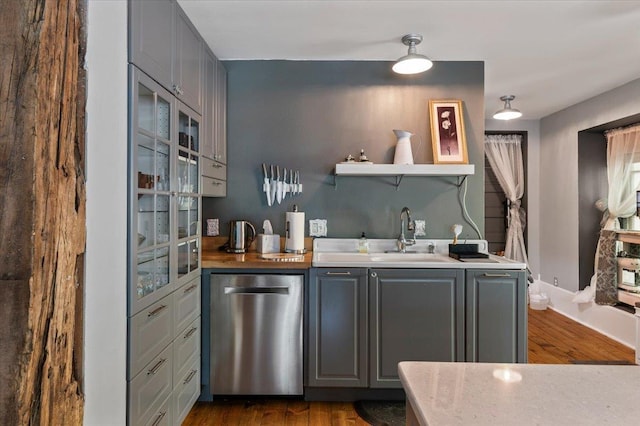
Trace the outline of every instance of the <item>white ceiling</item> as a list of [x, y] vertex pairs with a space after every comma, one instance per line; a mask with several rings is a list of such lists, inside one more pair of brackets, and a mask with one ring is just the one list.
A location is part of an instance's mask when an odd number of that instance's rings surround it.
[[523, 119], [538, 119], [621, 85], [640, 77], [640, 1], [562, 1], [466, 1], [290, 0], [270, 1], [238, 0], [228, 1], [206, 0], [177, 0], [214, 52], [222, 60], [278, 59], [299, 60], [394, 60], [408, 52], [399, 39], [406, 33], [422, 33], [424, 40], [417, 51], [436, 61], [485, 61], [485, 116], [489, 117], [502, 106], [499, 96], [510, 94], [517, 96], [512, 106], [523, 111]]

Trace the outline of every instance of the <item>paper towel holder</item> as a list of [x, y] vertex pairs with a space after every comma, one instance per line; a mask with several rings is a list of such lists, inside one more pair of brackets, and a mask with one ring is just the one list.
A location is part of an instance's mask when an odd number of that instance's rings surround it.
[[[303, 222], [302, 235], [302, 248], [291, 248], [291, 244], [293, 243], [293, 237], [291, 234], [291, 226], [290, 228], [291, 223], [288, 217], [285, 221], [285, 253], [302, 254], [306, 254], [306, 248], [304, 248], [304, 217], [303, 215], [302, 224]], [[292, 211], [294, 213], [300, 213], [298, 210], [298, 206], [294, 204]]]

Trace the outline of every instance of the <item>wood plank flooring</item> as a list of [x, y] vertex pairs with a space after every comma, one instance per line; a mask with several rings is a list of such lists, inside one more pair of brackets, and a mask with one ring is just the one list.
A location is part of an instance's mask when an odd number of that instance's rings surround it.
[[[368, 424], [357, 415], [351, 403], [337, 402], [307, 402], [293, 399], [253, 400], [237, 399], [239, 400], [218, 401], [211, 403], [197, 403], [183, 423], [183, 426], [216, 426], [220, 425], [275, 426], [295, 425], [306, 426], [339, 426], [348, 425], [363, 426]], [[528, 336], [528, 355], [529, 363], [546, 364], [565, 364], [588, 361], [635, 362], [634, 351], [623, 345], [552, 310], [538, 311], [529, 309]]]

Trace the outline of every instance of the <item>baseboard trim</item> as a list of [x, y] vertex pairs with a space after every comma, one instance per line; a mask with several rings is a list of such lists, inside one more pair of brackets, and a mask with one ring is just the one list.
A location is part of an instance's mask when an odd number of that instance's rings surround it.
[[593, 329], [622, 344], [630, 348], [635, 349], [636, 330], [635, 315], [610, 306], [606, 306], [598, 305], [594, 302], [579, 304], [572, 302], [574, 293], [540, 280], [536, 280], [536, 284], [540, 285], [540, 291], [546, 293], [550, 297], [549, 307], [557, 312], [570, 318], [581, 324]]

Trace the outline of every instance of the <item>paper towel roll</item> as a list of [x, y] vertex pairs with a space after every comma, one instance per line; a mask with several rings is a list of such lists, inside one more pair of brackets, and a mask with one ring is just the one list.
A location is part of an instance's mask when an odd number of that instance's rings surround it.
[[292, 253], [304, 253], [305, 216], [304, 212], [286, 212], [286, 231], [285, 252]]

